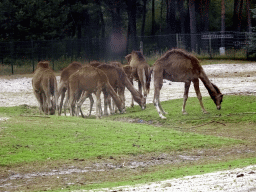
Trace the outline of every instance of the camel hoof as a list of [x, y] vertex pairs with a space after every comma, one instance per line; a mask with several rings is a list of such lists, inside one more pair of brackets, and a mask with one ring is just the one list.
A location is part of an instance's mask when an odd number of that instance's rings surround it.
[[159, 114], [160, 118], [162, 119], [166, 119], [166, 117], [161, 114]]
[[205, 111], [202, 112], [205, 114], [209, 114], [209, 112]]
[[182, 112], [183, 115], [187, 115], [188, 113], [185, 111]]

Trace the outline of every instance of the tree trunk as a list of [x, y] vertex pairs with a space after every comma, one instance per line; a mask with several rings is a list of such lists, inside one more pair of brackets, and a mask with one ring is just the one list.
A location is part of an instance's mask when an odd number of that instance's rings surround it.
[[153, 35], [154, 36], [156, 32], [155, 25], [156, 25], [155, 22], [155, 0], [152, 0], [152, 28], [151, 35]]
[[[224, 34], [225, 32], [225, 0], [221, 0], [221, 34]], [[225, 46], [225, 42], [223, 41], [225, 41], [222, 37], [221, 39], [221, 47], [224, 47]]]
[[239, 31], [241, 30], [241, 26], [242, 12], [243, 4], [243, 0], [234, 0], [234, 6], [233, 21], [233, 28], [235, 31]]
[[247, 0], [246, 4], [247, 8], [247, 14], [248, 28], [248, 32], [252, 33], [250, 32], [252, 32], [251, 17], [250, 2], [250, 0]]
[[206, 32], [210, 31], [209, 30], [209, 10], [210, 0], [200, 0], [200, 6], [201, 10], [200, 11], [202, 15], [201, 16], [201, 31]]
[[176, 25], [175, 10], [175, 1], [177, 0], [166, 0], [167, 10], [167, 16], [166, 20], [167, 28], [167, 34], [175, 34], [176, 32]]
[[97, 4], [99, 8], [99, 12], [98, 10], [99, 14], [101, 27], [101, 38], [104, 38], [105, 36], [105, 23], [101, 7], [101, 1], [100, 0], [96, 0], [96, 4]]
[[185, 34], [185, 27], [186, 29], [185, 25], [185, 21], [186, 17], [185, 13], [184, 9], [185, 11], [184, 4], [184, 0], [178, 0], [178, 4], [180, 19], [180, 28], [181, 34]]
[[196, 51], [197, 38], [196, 35], [197, 30], [196, 27], [196, 22], [195, 7], [195, 0], [189, 0], [189, 8], [190, 22], [190, 26], [191, 42], [191, 51]]
[[128, 35], [132, 36], [131, 37], [132, 49], [135, 50], [137, 49], [136, 40], [137, 31], [136, 30], [136, 0], [127, 0], [126, 2], [127, 6], [128, 20], [129, 30]]
[[145, 34], [144, 35], [145, 31], [145, 27], [146, 15], [146, 8], [147, 0], [143, 0], [143, 14], [142, 23], [141, 34], [142, 38]]

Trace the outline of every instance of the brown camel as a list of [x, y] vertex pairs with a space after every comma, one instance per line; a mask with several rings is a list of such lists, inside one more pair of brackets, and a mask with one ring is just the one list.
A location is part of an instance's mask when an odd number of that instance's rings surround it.
[[72, 74], [78, 70], [82, 67], [82, 64], [77, 62], [72, 62], [72, 63], [67, 66], [67, 67], [62, 70], [60, 78], [60, 84], [58, 92], [58, 100], [61, 95], [60, 105], [59, 103], [58, 111], [59, 109], [58, 114], [61, 115], [63, 103], [65, 96], [66, 91], [68, 86], [68, 79], [70, 76]]
[[[68, 79], [73, 73], [82, 68], [82, 64], [78, 62], [74, 61], [75, 62], [70, 63], [67, 67], [62, 70], [60, 77], [60, 86], [58, 92], [58, 100], [61, 95], [61, 98], [60, 103], [58, 109], [59, 115], [61, 115], [63, 103], [65, 96], [65, 94], [68, 88]], [[89, 98], [91, 103], [90, 102], [90, 107], [89, 116], [91, 115], [92, 107], [94, 101], [93, 100], [92, 96], [90, 94]], [[66, 116], [66, 108], [68, 100], [69, 99], [66, 99], [64, 107], [64, 113]], [[82, 117], [83, 116], [84, 118], [84, 116], [81, 110]]]
[[221, 104], [223, 96], [217, 86], [211, 83], [204, 71], [197, 58], [196, 57], [181, 49], [173, 49], [168, 51], [161, 57], [156, 61], [153, 67], [154, 79], [154, 85], [155, 89], [153, 102], [161, 118], [165, 118], [164, 114], [167, 114], [161, 107], [159, 98], [161, 89], [163, 84], [163, 79], [165, 79], [176, 82], [185, 82], [184, 100], [182, 110], [183, 114], [186, 114], [185, 107], [188, 96], [189, 88], [192, 80], [199, 101], [202, 109], [204, 113], [208, 113], [207, 112], [204, 107], [202, 102], [202, 98], [199, 87], [199, 78], [201, 80], [208, 91], [212, 99], [216, 105], [218, 110], [221, 109]]
[[[134, 88], [126, 74], [122, 67], [117, 67], [121, 65], [105, 64], [103, 64], [97, 67], [102, 70], [107, 76], [109, 80], [110, 85], [112, 86], [116, 93], [118, 93], [119, 96], [123, 104], [124, 107], [125, 105], [125, 97], [124, 95], [125, 87], [130, 91], [135, 100], [140, 106], [143, 109], [145, 109], [146, 105], [146, 100], [142, 95], [141, 93], [140, 93]], [[111, 101], [109, 96], [105, 90], [104, 93], [104, 114], [106, 115], [108, 114], [107, 109], [108, 106], [112, 112], [113, 113], [114, 112], [112, 108], [111, 107]]]
[[[132, 51], [130, 55], [129, 53], [125, 58], [127, 59], [128, 63], [128, 65], [130, 65], [132, 69], [132, 76], [131, 74], [132, 80], [132, 84], [134, 78], [137, 82], [138, 80], [138, 85], [140, 93], [142, 93], [142, 88], [143, 90], [144, 97], [147, 97], [148, 92], [149, 94], [151, 77], [150, 71], [150, 67], [147, 63], [146, 60], [143, 55], [140, 51]], [[132, 102], [132, 107], [133, 105], [133, 100]]]
[[[101, 116], [101, 102], [100, 95], [102, 90], [104, 90], [109, 94], [110, 94], [118, 108], [121, 113], [123, 113], [123, 107], [121, 101], [114, 90], [113, 89], [110, 84], [108, 78], [105, 73], [101, 70], [97, 68], [93, 67], [89, 65], [86, 65], [79, 70], [72, 74], [69, 79], [68, 90], [69, 99], [71, 114], [72, 115], [76, 114], [78, 117], [81, 106], [87, 97], [93, 93], [95, 94], [97, 99], [96, 104], [96, 116], [99, 117]], [[77, 101], [77, 108], [75, 113], [75, 105]]]
[[57, 83], [56, 78], [54, 74], [54, 71], [50, 68], [49, 64], [50, 63], [46, 61], [42, 61], [37, 64], [37, 67], [34, 73], [32, 80], [33, 91], [39, 104], [39, 108], [41, 112], [43, 112], [48, 115], [52, 115], [55, 114], [56, 107], [57, 103]]

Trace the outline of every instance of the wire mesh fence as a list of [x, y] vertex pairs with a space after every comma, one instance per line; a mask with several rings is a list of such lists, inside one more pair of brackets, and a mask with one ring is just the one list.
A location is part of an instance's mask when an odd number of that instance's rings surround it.
[[[125, 62], [124, 58], [126, 54], [130, 53], [132, 50], [131, 46], [134, 45], [131, 41], [126, 41], [124, 47], [119, 50], [113, 51], [109, 38], [96, 39], [86, 39], [72, 40], [59, 40], [37, 41], [26, 41], [0, 42], [0, 75], [6, 74], [29, 73], [33, 72], [38, 61], [43, 60], [48, 60], [52, 63], [52, 68], [57, 71], [65, 67], [73, 61], [88, 62], [92, 60], [108, 61], [111, 60]], [[198, 56], [205, 59], [218, 58], [241, 59], [248, 59], [248, 47], [251, 42], [251, 38], [256, 35], [254, 33], [222, 32], [209, 33], [191, 34], [176, 34], [153, 36], [149, 36], [137, 37], [137, 50], [139, 50], [142, 42], [143, 42], [143, 53], [146, 57], [156, 53], [162, 53], [172, 48], [182, 48], [194, 53]], [[117, 38], [117, 43], [120, 42]]]

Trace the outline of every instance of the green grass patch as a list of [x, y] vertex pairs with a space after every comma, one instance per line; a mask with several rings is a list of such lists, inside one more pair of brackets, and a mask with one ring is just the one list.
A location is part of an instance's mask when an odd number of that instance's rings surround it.
[[163, 120], [159, 118], [157, 111], [153, 105], [154, 104], [148, 104], [146, 110], [141, 110], [138, 105], [133, 108], [128, 108], [126, 114], [111, 116], [108, 118], [113, 119], [137, 119], [137, 123], [143, 122], [159, 124], [167, 126], [173, 127], [177, 126], [190, 127], [194, 125], [198, 125], [212, 121], [217, 120], [223, 122], [236, 123], [241, 122], [256, 122], [256, 111], [255, 113], [256, 105], [256, 96], [245, 96], [225, 95], [223, 101], [221, 110], [217, 110], [215, 105], [210, 97], [203, 97], [203, 102], [208, 114], [203, 114], [198, 100], [197, 98], [189, 98], [186, 105], [186, 110], [188, 114], [183, 116], [181, 110], [183, 102], [183, 99], [181, 99], [166, 101], [161, 102], [162, 107], [168, 114], [164, 115], [168, 118]]
[[[85, 168], [98, 163], [103, 164], [121, 165], [126, 162], [147, 162], [155, 159], [160, 155], [169, 156], [162, 160], [170, 163], [154, 164], [133, 169], [125, 167], [118, 169], [107, 169], [107, 171], [95, 171], [78, 174], [72, 174], [60, 176], [54, 176], [36, 177], [31, 180], [35, 181], [28, 184], [19, 190], [27, 190], [26, 186], [30, 187], [30, 191], [48, 190], [59, 191], [63, 188], [68, 191], [72, 189], [87, 189], [103, 187], [111, 187], [123, 185], [128, 185], [174, 178], [190, 175], [201, 174], [210, 172], [245, 166], [256, 163], [256, 157], [254, 152], [256, 145], [255, 139], [256, 131], [256, 117], [255, 113], [256, 103], [256, 96], [237, 96], [225, 95], [221, 111], [217, 110], [212, 100], [208, 97], [203, 97], [203, 102], [209, 114], [203, 114], [197, 98], [188, 98], [186, 109], [189, 115], [182, 115], [181, 109], [182, 105], [182, 99], [161, 102], [163, 107], [168, 113], [165, 120], [160, 119], [156, 110], [152, 104], [148, 104], [146, 110], [141, 110], [140, 107], [128, 108], [126, 114], [119, 114], [98, 119], [94, 117], [84, 118], [59, 116], [40, 116], [37, 108], [24, 105], [15, 107], [0, 108], [0, 117], [9, 117], [7, 121], [0, 121], [0, 175], [7, 177], [12, 172], [17, 173], [46, 172], [55, 169], [67, 169], [71, 167]], [[201, 157], [195, 160], [182, 160], [179, 155], [190, 157]], [[175, 161], [168, 159], [173, 157]], [[65, 182], [74, 183], [70, 185]], [[79, 183], [84, 183], [83, 187]]]
[[[17, 164], [36, 161], [56, 160], [81, 159], [126, 155], [135, 155], [156, 152], [165, 153], [163, 152], [190, 150], [196, 148], [214, 148], [226, 145], [236, 144], [242, 142], [231, 139], [215, 137], [191, 133], [185, 133], [168, 128], [162, 127], [155, 127], [152, 125], [128, 123], [119, 123], [115, 121], [107, 120], [85, 119], [74, 117], [60, 117], [52, 116], [49, 118], [15, 115], [5, 123], [1, 123], [1, 136], [0, 140], [1, 144], [0, 153], [2, 166]], [[23, 107], [13, 107], [1, 109], [0, 112], [4, 111], [5, 115], [12, 114], [19, 114], [23, 112], [27, 113], [27, 109]]]

